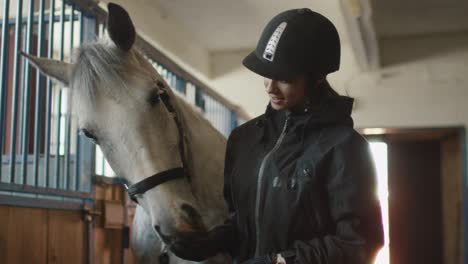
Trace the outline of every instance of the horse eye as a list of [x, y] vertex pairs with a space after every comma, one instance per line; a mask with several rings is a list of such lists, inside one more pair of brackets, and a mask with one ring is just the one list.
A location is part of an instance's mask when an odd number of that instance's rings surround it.
[[147, 100], [147, 101], [152, 107], [156, 105], [160, 101], [160, 97], [157, 90], [152, 90], [150, 94]]
[[158, 80], [157, 82], [157, 86], [162, 89], [166, 88], [165, 87], [164, 83], [162, 81]]
[[93, 141], [93, 143], [98, 144], [98, 142], [97, 137], [92, 134], [92, 133], [85, 129], [82, 129], [80, 130], [82, 134]]

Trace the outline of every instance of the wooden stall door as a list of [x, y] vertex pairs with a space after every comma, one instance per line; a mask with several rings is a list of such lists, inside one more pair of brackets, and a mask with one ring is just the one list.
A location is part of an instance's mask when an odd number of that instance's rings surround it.
[[128, 229], [125, 228], [132, 222], [128, 215], [126, 206], [127, 200], [127, 195], [120, 184], [111, 183], [112, 179], [107, 179], [107, 183], [101, 181], [106, 181], [104, 177], [100, 177], [100, 180], [96, 180], [94, 185], [96, 198], [96, 210], [102, 213], [95, 218], [94, 231], [94, 263], [99, 264], [119, 264], [123, 263], [128, 264], [132, 264], [132, 258], [130, 250], [128, 247]]
[[441, 175], [440, 144], [438, 140], [433, 141], [403, 142], [392, 142], [388, 144], [389, 180], [390, 250], [390, 262], [397, 264], [413, 264], [417, 263], [434, 264], [443, 264], [442, 219]]
[[86, 263], [86, 252], [87, 246], [86, 223], [83, 219], [81, 211], [72, 211], [4, 206], [0, 206], [0, 263], [11, 264], [27, 264], [44, 263], [51, 264], [55, 263], [82, 264]]
[[463, 264], [463, 249], [464, 245], [463, 236], [464, 232], [463, 221], [463, 169], [464, 165], [463, 140], [464, 134], [456, 134], [444, 138], [441, 142], [441, 153], [442, 177], [441, 186], [442, 190], [443, 218], [443, 239], [444, 243], [443, 247], [444, 259], [444, 263]]

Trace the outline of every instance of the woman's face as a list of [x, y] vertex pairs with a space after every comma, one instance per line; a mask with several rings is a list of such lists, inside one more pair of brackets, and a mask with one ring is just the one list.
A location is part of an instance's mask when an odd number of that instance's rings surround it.
[[306, 97], [306, 80], [305, 76], [300, 76], [288, 81], [282, 81], [265, 78], [264, 81], [265, 88], [270, 98], [271, 105], [273, 109], [280, 110], [287, 109], [292, 110], [296, 109], [301, 108], [305, 105]]

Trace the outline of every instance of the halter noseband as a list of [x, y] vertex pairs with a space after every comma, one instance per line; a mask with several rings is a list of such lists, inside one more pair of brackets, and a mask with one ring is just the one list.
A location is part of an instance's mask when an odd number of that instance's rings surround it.
[[171, 103], [170, 98], [166, 90], [158, 82], [158, 86], [161, 90], [159, 97], [168, 111], [171, 114], [178, 129], [179, 139], [179, 150], [182, 163], [183, 167], [178, 167], [157, 173], [142, 180], [129, 186], [125, 184], [124, 185], [130, 197], [133, 201], [137, 203], [136, 195], [143, 194], [147, 191], [163, 183], [176, 179], [186, 177], [189, 181], [190, 178], [187, 172], [187, 162], [185, 156], [185, 152], [184, 137], [182, 125], [172, 104]]

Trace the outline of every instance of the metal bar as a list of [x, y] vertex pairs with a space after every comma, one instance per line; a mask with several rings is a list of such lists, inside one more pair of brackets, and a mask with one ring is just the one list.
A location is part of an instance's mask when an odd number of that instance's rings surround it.
[[211, 100], [211, 106], [213, 110], [213, 118], [215, 127], [217, 128], [219, 132], [222, 132], [221, 129], [220, 115], [218, 102], [214, 100]]
[[43, 198], [43, 199], [25, 197], [6, 195], [0, 195], [0, 204], [5, 205], [9, 205], [17, 207], [42, 208], [52, 209], [67, 210], [72, 210], [81, 211], [84, 203], [92, 203], [89, 201], [75, 201], [77, 202], [69, 201], [61, 201]]
[[[81, 136], [79, 135], [79, 131], [76, 131], [76, 144], [75, 165], [75, 190], [80, 190], [81, 174], [80, 165], [81, 167], [81, 161], [80, 157], [81, 149]], [[79, 42], [80, 46], [83, 41], [83, 26], [84, 22], [83, 17], [83, 13], [79, 11], [79, 17], [78, 15], [79, 23]]]
[[[94, 255], [95, 257], [94, 249], [95, 245], [94, 244], [95, 239], [94, 228], [95, 221], [92, 216], [91, 219], [87, 219], [86, 224], [87, 228], [86, 229], [86, 238], [87, 242], [86, 255], [87, 256], [86, 261], [87, 264], [94, 264]], [[91, 206], [94, 207], [94, 206], [95, 205]]]
[[228, 135], [238, 126], [237, 117], [237, 113], [235, 111], [231, 110], [230, 109], [231, 115], [231, 126], [229, 132], [228, 130]]
[[463, 215], [463, 244], [464, 242], [462, 257], [465, 261], [465, 264], [468, 257], [468, 200], [468, 188], [467, 190], [468, 182], [468, 169], [467, 156], [468, 152], [467, 151], [467, 146], [466, 129], [467, 128], [463, 127], [459, 129], [459, 134], [461, 147], [462, 173], [462, 184], [463, 182], [462, 195], [463, 196], [462, 201], [463, 205], [461, 210], [463, 210], [461, 214]]
[[[27, 171], [28, 163], [27, 161], [29, 149], [29, 118], [30, 82], [30, 73], [31, 69], [29, 64], [25, 60], [23, 64], [24, 68], [24, 72], [23, 95], [23, 100], [22, 129], [21, 139], [22, 141], [21, 145], [22, 147], [22, 174], [23, 184], [27, 184]], [[26, 45], [26, 53], [29, 54], [31, 53], [32, 29], [33, 24], [34, 0], [29, 0], [28, 18], [25, 43]]]
[[99, 36], [101, 37], [105, 35], [106, 27], [106, 23], [100, 23], [101, 27], [101, 30]]
[[[246, 120], [250, 119], [249, 115], [240, 108], [238, 106], [234, 105], [212, 89], [193, 76], [188, 73], [173, 61], [159, 51], [150, 44], [144, 40], [139, 36], [137, 36], [136, 44], [135, 46], [146, 54], [152, 59], [170, 68], [173, 73], [194, 84], [200, 87], [205, 93], [210, 95], [215, 98], [221, 103], [231, 109], [237, 112], [239, 116]], [[85, 10], [91, 14], [95, 15], [99, 18], [105, 20], [107, 14], [102, 9], [97, 6], [97, 4], [90, 0], [74, 0], [72, 1], [65, 1], [67, 2], [76, 4], [80, 10]]]
[[77, 130], [76, 141], [76, 145], [75, 164], [75, 190], [80, 190], [81, 174], [80, 165], [81, 167], [81, 159], [80, 155], [81, 151], [81, 141], [80, 137], [82, 137], [77, 133], [79, 133]]
[[[8, 81], [7, 83], [8, 75], [9, 41], [9, 25], [4, 25], [2, 28], [1, 51], [0, 74], [0, 133], [0, 164], [2, 163], [3, 157], [4, 147], [5, 133], [4, 125], [5, 127], [5, 120], [6, 96], [8, 88]], [[8, 20], [9, 14], [9, 0], [4, 0], [4, 5], [3, 18]], [[0, 182], [2, 178], [2, 171], [0, 168]]]
[[[51, 118], [52, 96], [52, 82], [50, 78], [48, 78], [47, 86], [46, 91], [47, 96], [46, 101], [46, 117], [45, 140], [45, 150], [44, 157], [45, 155], [44, 168], [44, 174], [46, 178], [46, 187], [50, 187], [50, 176], [49, 172], [50, 166], [50, 146], [51, 138], [50, 140], [51, 134]], [[49, 28], [48, 41], [49, 41], [48, 54], [48, 58], [53, 58], [53, 50], [54, 28], [54, 24], [55, 0], [50, 0]]]
[[[42, 86], [43, 78], [39, 71], [36, 71], [36, 84], [35, 113], [34, 142], [34, 154], [33, 173], [34, 181], [33, 185], [38, 187], [39, 179], [39, 166], [40, 144], [42, 136], [41, 131], [41, 125], [42, 97]], [[37, 56], [42, 58], [44, 27], [44, 0], [39, 0], [39, 16], [38, 33]]]
[[[71, 189], [70, 168], [70, 145], [71, 139], [70, 141], [71, 133], [71, 113], [69, 107], [66, 116], [66, 121], [65, 144], [65, 179], [67, 184], [66, 186], [67, 190]], [[70, 32], [69, 55], [69, 62], [73, 61], [72, 60], [72, 53], [74, 45], [74, 22], [73, 19], [70, 23]], [[71, 93], [69, 90], [67, 93], [67, 105], [70, 105], [70, 97]], [[70, 11], [73, 18], [74, 10], [74, 5], [70, 5]]]
[[19, 192], [24, 193], [28, 193], [46, 195], [65, 197], [76, 198], [89, 199], [93, 199], [92, 194], [85, 192], [76, 192], [67, 190], [63, 190], [52, 188], [36, 187], [28, 185], [21, 184], [5, 183], [0, 183], [0, 190], [5, 191]]
[[[0, 26], [2, 26], [4, 24], [15, 25], [16, 19], [14, 18], [8, 20], [8, 23], [4, 23], [5, 20], [4, 19], [0, 20]], [[33, 16], [33, 24], [38, 24], [39, 22], [39, 17], [37, 16]], [[65, 21], [69, 21], [72, 19], [70, 15], [65, 14]], [[54, 21], [56, 21], [60, 19], [60, 16], [55, 16], [54, 19]], [[44, 20], [47, 24], [49, 22], [49, 18], [47, 17], [45, 17]], [[22, 21], [22, 24], [27, 24], [27, 20], [26, 22]], [[74, 18], [75, 20], [77, 19], [75, 18]], [[34, 0], [37, 1], [39, 0]]]
[[[20, 115], [20, 119], [17, 124], [20, 124], [19, 129], [19, 133], [18, 135], [19, 139], [17, 143], [17, 148], [19, 152], [19, 154], [22, 154], [21, 152], [23, 148], [22, 147], [23, 124], [23, 120], [24, 94], [24, 89], [26, 80], [25, 77], [25, 66], [22, 60], [22, 59], [21, 55], [19, 58], [22, 69], [20, 69], [21, 75], [21, 83], [19, 87], [21, 92], [20, 95], [21, 95], [18, 99], [20, 100], [21, 104], [19, 105], [19, 109], [21, 110], [19, 114]], [[24, 51], [26, 48], [26, 44], [27, 34], [26, 30], [25, 30], [21, 32], [22, 34], [21, 39], [22, 45], [20, 49]], [[26, 22], [23, 23], [21, 28], [23, 28], [23, 26], [27, 27], [27, 20], [26, 18]], [[22, 155], [21, 155], [19, 160], [17, 159], [17, 163], [19, 162], [18, 161], [22, 161]], [[21, 164], [20, 163], [20, 168], [22, 168]], [[20, 80], [17, 81], [20, 82]], [[23, 7], [24, 9], [24, 4]]]
[[15, 31], [15, 44], [13, 54], [14, 58], [13, 69], [13, 83], [12, 87], [13, 91], [12, 99], [11, 124], [10, 159], [9, 161], [10, 169], [10, 182], [15, 182], [16, 160], [16, 138], [18, 107], [17, 100], [18, 102], [19, 82], [19, 51], [20, 45], [21, 39], [20, 39], [22, 28], [21, 29], [22, 13], [22, 0], [18, 0], [17, 5], [17, 13]]
[[[95, 174], [95, 161], [96, 163], [95, 154], [95, 146], [90, 140], [84, 139], [81, 144], [81, 148], [82, 154], [80, 154], [81, 158], [80, 160], [81, 164], [81, 176], [89, 176]], [[83, 35], [83, 41], [89, 41], [95, 39], [98, 31], [97, 25], [97, 21], [95, 17], [87, 16], [84, 13], [83, 18], [83, 25], [82, 29]], [[80, 189], [83, 191], [93, 192], [93, 189], [90, 178], [82, 178], [80, 184], [81, 184]]]
[[172, 80], [172, 76], [173, 76], [171, 72], [169, 70], [167, 73], [168, 84], [169, 82], [170, 88], [174, 90], [175, 87], [174, 86]]
[[135, 42], [134, 46], [145, 54], [151, 59], [168, 68], [175, 74], [180, 76], [189, 82], [203, 90], [204, 93], [209, 95], [227, 107], [237, 112], [238, 115], [244, 119], [249, 120], [250, 116], [239, 107], [233, 104], [226, 99], [213, 89], [189, 73], [185, 70], [179, 65], [145, 40], [140, 36], [138, 35]]
[[101, 161], [101, 173], [100, 175], [104, 176], [108, 176], [105, 173], [106, 161], [104, 156], [103, 153], [100, 148], [96, 147], [96, 150], [100, 152], [101, 154], [100, 153]]
[[[56, 188], [61, 188], [62, 186], [60, 185], [61, 181], [60, 166], [60, 149], [61, 125], [62, 91], [62, 87], [59, 87], [58, 91], [57, 108], [57, 112], [56, 117], [57, 115], [56, 130], [56, 151], [55, 162], [56, 184]], [[60, 37], [59, 56], [59, 60], [63, 61], [64, 55], [64, 22], [65, 4], [62, 0], [60, 16], [60, 29], [61, 34]]]

